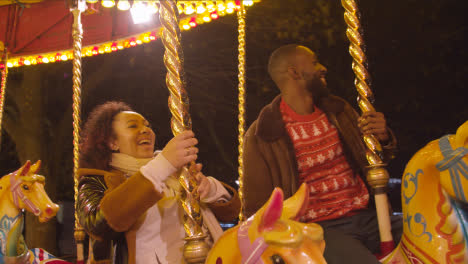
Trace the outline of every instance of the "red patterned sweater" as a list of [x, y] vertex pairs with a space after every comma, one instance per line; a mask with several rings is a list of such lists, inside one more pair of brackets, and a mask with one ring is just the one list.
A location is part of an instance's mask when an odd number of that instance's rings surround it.
[[300, 115], [296, 113], [282, 100], [280, 105], [280, 109], [286, 129], [292, 141], [294, 147], [298, 168], [300, 184], [306, 182], [310, 190], [310, 195], [307, 213], [301, 217], [301, 221], [306, 222], [315, 222], [333, 219], [352, 214], [352, 211], [366, 208], [369, 201], [369, 195], [366, 187], [359, 175], [353, 175], [353, 172], [344, 155], [341, 142], [336, 128], [329, 121], [326, 115], [323, 111], [316, 107], [314, 113], [307, 115]]

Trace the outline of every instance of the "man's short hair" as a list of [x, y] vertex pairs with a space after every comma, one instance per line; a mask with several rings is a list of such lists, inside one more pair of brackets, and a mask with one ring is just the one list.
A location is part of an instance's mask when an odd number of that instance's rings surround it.
[[296, 54], [297, 50], [300, 45], [294, 44], [290, 44], [278, 48], [272, 53], [269, 59], [268, 66], [268, 72], [271, 78], [277, 83], [278, 79], [277, 72], [283, 68], [285, 68], [291, 64], [295, 54]]

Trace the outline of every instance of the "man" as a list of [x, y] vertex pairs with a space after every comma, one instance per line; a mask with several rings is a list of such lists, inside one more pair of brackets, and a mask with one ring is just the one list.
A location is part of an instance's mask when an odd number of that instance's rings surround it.
[[306, 183], [311, 191], [306, 213], [300, 219], [304, 222], [316, 222], [324, 226], [326, 247], [324, 255], [328, 263], [379, 263], [372, 253], [378, 250], [379, 238], [375, 209], [367, 207], [374, 202], [369, 202], [371, 196], [365, 180], [365, 167], [368, 163], [365, 156], [365, 147], [362, 140], [362, 134], [374, 134], [383, 146], [386, 157], [391, 158], [396, 142], [393, 136], [386, 126], [386, 122], [382, 113], [368, 112], [360, 117], [346, 101], [329, 93], [325, 78], [326, 68], [320, 64], [315, 54], [308, 48], [294, 44], [281, 47], [272, 53], [268, 66], [268, 72], [279, 89], [281, 94], [268, 105], [263, 108], [258, 118], [246, 132], [244, 152], [245, 175], [244, 180], [245, 214], [249, 216], [256, 212], [267, 200], [275, 187], [281, 187], [286, 198], [294, 194], [302, 183]]

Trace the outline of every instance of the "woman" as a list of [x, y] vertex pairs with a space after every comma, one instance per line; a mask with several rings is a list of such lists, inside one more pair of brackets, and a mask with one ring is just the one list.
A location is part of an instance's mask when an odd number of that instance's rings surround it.
[[[155, 263], [183, 263], [182, 252], [185, 234], [182, 221], [183, 211], [177, 200], [181, 190], [180, 184], [173, 174], [187, 164], [196, 160], [198, 150], [195, 146], [197, 142], [192, 131], [186, 131], [171, 139], [164, 148], [154, 156], [155, 135], [145, 118], [131, 109], [128, 105], [120, 102], [109, 102], [97, 107], [90, 115], [84, 127], [80, 157], [79, 186], [77, 209], [80, 224], [91, 237], [93, 253], [91, 261], [97, 263], [111, 263], [111, 241], [117, 244], [112, 263], [148, 264]], [[240, 202], [235, 190], [211, 177], [205, 177], [201, 172], [201, 165], [197, 164], [190, 169], [199, 171], [195, 175], [203, 210], [209, 218], [204, 221], [210, 223], [211, 210], [219, 220], [225, 221], [234, 220], [240, 209]], [[210, 231], [211, 236], [220, 230], [219, 226], [211, 225]]]

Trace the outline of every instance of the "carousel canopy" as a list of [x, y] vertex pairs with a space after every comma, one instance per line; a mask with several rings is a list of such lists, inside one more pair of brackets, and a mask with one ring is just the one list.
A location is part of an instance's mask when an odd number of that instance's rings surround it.
[[[73, 58], [72, 45], [73, 41], [72, 34], [73, 15], [70, 11], [67, 0], [44, 1], [38, 0], [0, 0], [0, 49], [3, 44], [8, 54], [8, 67], [14, 67], [68, 60]], [[124, 0], [116, 1], [108, 0], [100, 1], [95, 0], [87, 2], [87, 10], [82, 14], [83, 36], [83, 56], [90, 56], [112, 52], [156, 40], [159, 35], [160, 23], [157, 15], [158, 7], [157, 1], [130, 1]], [[180, 26], [182, 30], [189, 30], [197, 25], [209, 22], [221, 16], [235, 12], [240, 6], [240, 1], [223, 0], [225, 1], [178, 1], [178, 7], [180, 15]], [[137, 5], [142, 5], [147, 10], [151, 9], [152, 16], [149, 21], [139, 24], [134, 23], [135, 17], [141, 17], [137, 15], [132, 18], [132, 13]], [[243, 4], [249, 6], [260, 0], [244, 0]]]

